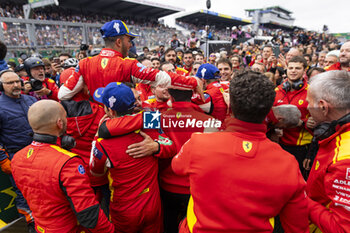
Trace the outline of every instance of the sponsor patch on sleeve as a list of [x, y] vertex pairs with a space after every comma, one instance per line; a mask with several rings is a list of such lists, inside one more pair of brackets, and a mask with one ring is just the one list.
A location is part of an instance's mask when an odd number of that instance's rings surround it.
[[85, 170], [84, 166], [80, 164], [78, 167], [78, 172], [83, 175], [85, 174]]

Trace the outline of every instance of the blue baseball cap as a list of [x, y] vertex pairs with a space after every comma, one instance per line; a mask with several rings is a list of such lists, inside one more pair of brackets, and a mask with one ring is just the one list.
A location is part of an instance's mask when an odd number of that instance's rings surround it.
[[100, 30], [101, 33], [103, 38], [109, 37], [113, 37], [123, 35], [127, 35], [134, 38], [135, 37], [140, 36], [136, 34], [130, 32], [127, 26], [123, 21], [119, 20], [114, 20], [109, 22], [108, 22], [103, 25]]
[[95, 91], [94, 95], [94, 99], [99, 102], [103, 104], [107, 107], [117, 112], [123, 113], [134, 108], [135, 99], [134, 94], [130, 88], [124, 84], [120, 82], [113, 82], [109, 84], [104, 88], [99, 88]]
[[203, 79], [217, 79], [221, 78], [219, 74], [221, 74], [220, 73], [219, 69], [215, 66], [211, 64], [207, 63], [203, 64], [198, 68], [197, 74], [196, 72], [196, 77]]

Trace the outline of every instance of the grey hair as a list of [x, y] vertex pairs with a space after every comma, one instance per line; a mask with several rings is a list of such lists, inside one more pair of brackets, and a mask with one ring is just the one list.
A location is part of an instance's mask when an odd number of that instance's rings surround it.
[[273, 107], [273, 111], [276, 117], [279, 116], [283, 118], [283, 123], [290, 126], [294, 126], [298, 125], [299, 121], [301, 117], [301, 113], [297, 107], [297, 106], [290, 104], [283, 104], [285, 105], [281, 105]]
[[342, 70], [341, 71], [337, 70], [338, 71], [329, 71], [322, 73], [318, 74], [311, 78], [309, 89], [311, 90], [316, 103], [317, 101], [323, 100], [331, 104], [336, 108], [350, 110], [350, 73], [346, 71]]

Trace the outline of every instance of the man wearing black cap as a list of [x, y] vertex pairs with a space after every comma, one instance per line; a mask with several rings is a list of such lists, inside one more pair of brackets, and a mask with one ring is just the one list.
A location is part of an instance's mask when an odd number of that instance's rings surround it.
[[87, 85], [91, 96], [99, 87], [104, 87], [111, 82], [115, 81], [140, 83], [140, 82], [148, 84], [152, 83], [157, 85], [164, 84], [167, 86], [171, 84], [187, 87], [197, 87], [197, 80], [193, 79], [187, 79], [179, 75], [171, 74], [150, 68], [148, 68], [137, 62], [137, 60], [127, 58], [129, 49], [132, 45], [130, 41], [138, 35], [131, 33], [125, 23], [119, 20], [114, 20], [104, 24], [100, 30], [106, 46], [105, 48], [101, 50], [100, 54], [92, 58], [81, 60], [76, 68], [75, 72], [60, 89], [59, 96], [61, 100], [71, 99], [74, 95], [80, 91], [84, 83]]

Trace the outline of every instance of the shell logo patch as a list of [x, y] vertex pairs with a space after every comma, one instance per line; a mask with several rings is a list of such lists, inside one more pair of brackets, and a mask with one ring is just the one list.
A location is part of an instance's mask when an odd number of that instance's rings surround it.
[[247, 141], [243, 141], [242, 144], [242, 146], [245, 152], [248, 153], [250, 151], [251, 151], [253, 144], [251, 142]]
[[177, 112], [176, 114], [176, 118], [179, 119], [181, 117], [182, 113], [181, 112]]
[[28, 151], [27, 156], [27, 158], [30, 158], [33, 153], [33, 149], [31, 147]]
[[298, 104], [301, 105], [305, 102], [303, 100], [299, 100]]
[[101, 61], [101, 65], [103, 69], [105, 69], [108, 63], [109, 59], [107, 58], [103, 58]]
[[318, 160], [316, 161], [315, 170], [319, 170], [318, 169], [320, 165], [319, 161]]

